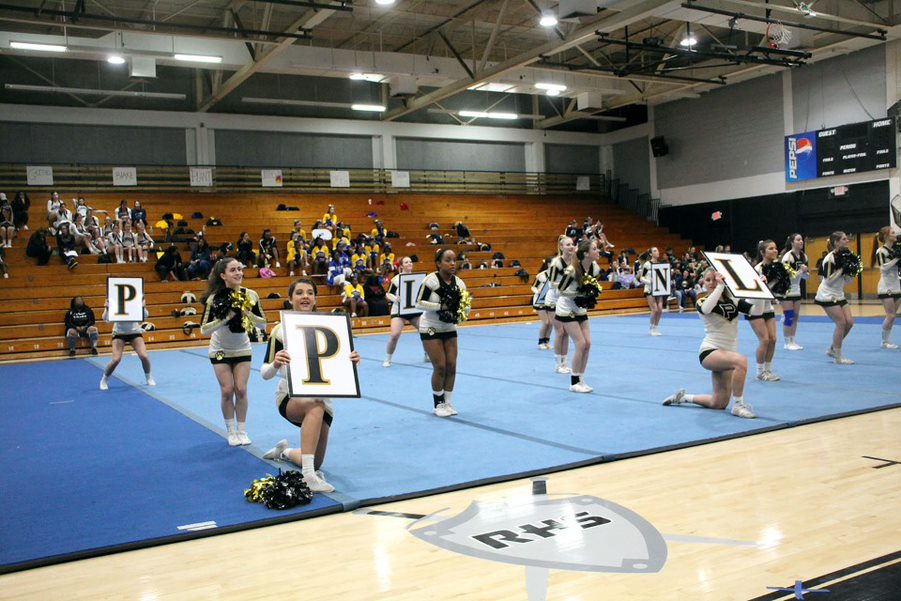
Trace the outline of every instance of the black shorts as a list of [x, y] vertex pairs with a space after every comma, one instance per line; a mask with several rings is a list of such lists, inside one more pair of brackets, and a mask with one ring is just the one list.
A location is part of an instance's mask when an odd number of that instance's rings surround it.
[[229, 365], [233, 367], [234, 366], [244, 362], [252, 362], [252, 356], [250, 355], [232, 357], [218, 356], [210, 357], [210, 361], [212, 365], [221, 364], [225, 364]]
[[392, 315], [391, 318], [392, 322], [395, 319], [401, 319], [406, 324], [414, 325], [412, 323], [412, 321], [418, 318], [422, 315], [420, 314], [403, 316], [396, 315]]
[[133, 341], [138, 338], [142, 338], [144, 336], [140, 333], [134, 333], [132, 334], [115, 334], [112, 336], [112, 340], [121, 340], [126, 343], [132, 344], [133, 346]]
[[703, 367], [703, 362], [707, 357], [708, 356], [717, 350], [718, 349], [707, 349], [705, 350], [700, 352], [699, 355], [699, 361]]
[[573, 323], [571, 322], [579, 323], [584, 322], [588, 320], [588, 314], [584, 315], [564, 316], [555, 316], [557, 320], [563, 323]]
[[782, 298], [781, 301], [785, 302], [789, 301], [792, 302], [797, 301], [801, 301], [802, 299], [801, 295], [799, 294], [797, 295], [787, 295]]
[[832, 307], [837, 306], [842, 307], [848, 304], [848, 301], [845, 299], [834, 301], [823, 301], [815, 300], [814, 303], [822, 307]]
[[879, 294], [877, 295], [879, 299], [885, 299], [889, 298], [898, 300], [897, 299], [901, 298], [901, 293], [887, 293], [883, 294]]
[[422, 341], [439, 340], [447, 340], [457, 338], [457, 334], [456, 330], [452, 331], [442, 332], [436, 332], [430, 328], [429, 331], [425, 332], [420, 331], [420, 338]]
[[760, 315], [746, 315], [746, 320], [751, 321], [755, 320], [760, 319], [766, 320], [775, 319], [775, 313], [771, 311], [764, 313]]
[[[298, 427], [302, 427], [302, 421], [298, 422], [292, 420], [287, 417], [287, 405], [291, 397], [286, 395], [279, 404], [278, 409], [281, 416], [287, 421]], [[329, 411], [325, 411], [323, 417], [324, 423], [330, 427], [333, 421], [333, 416]]]

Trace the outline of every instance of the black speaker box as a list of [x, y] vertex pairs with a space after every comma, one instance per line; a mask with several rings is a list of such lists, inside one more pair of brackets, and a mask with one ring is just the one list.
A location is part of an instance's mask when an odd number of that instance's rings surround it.
[[669, 150], [667, 145], [663, 136], [658, 136], [650, 139], [650, 143], [652, 151], [653, 157], [661, 157], [667, 155]]

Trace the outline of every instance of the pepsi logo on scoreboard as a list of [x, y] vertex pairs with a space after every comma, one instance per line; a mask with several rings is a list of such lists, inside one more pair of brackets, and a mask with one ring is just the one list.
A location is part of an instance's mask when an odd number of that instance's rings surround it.
[[817, 170], [818, 166], [816, 140], [816, 132], [809, 132], [785, 137], [786, 182], [793, 182], [817, 178]]

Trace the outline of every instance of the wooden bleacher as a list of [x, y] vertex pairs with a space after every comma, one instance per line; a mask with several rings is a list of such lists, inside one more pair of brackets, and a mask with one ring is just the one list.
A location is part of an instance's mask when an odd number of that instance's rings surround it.
[[[165, 213], [182, 213], [190, 228], [199, 232], [210, 216], [218, 217], [224, 225], [207, 228], [206, 237], [214, 248], [223, 242], [235, 243], [243, 230], [256, 242], [266, 227], [278, 238], [281, 256], [295, 219], [300, 219], [308, 233], [330, 204], [335, 204], [337, 216], [357, 233], [373, 228], [373, 211], [388, 229], [400, 235], [390, 241], [397, 257], [418, 254], [417, 271], [432, 270], [435, 247], [426, 239], [429, 223], [439, 223], [442, 234], [449, 234], [455, 221], [464, 221], [477, 241], [491, 243], [492, 251], [480, 252], [472, 245], [453, 245], [458, 252], [465, 251], [475, 267], [500, 250], [506, 257], [505, 265], [516, 258], [533, 278], [544, 257], [553, 253], [557, 235], [573, 217], [580, 222], [587, 214], [604, 222], [607, 237], [621, 248], [645, 249], [650, 246], [685, 248], [689, 243], [605, 201], [596, 199], [537, 196], [492, 196], [329, 194], [308, 195], [269, 193], [227, 194], [85, 194], [90, 207], [112, 211], [124, 195], [131, 203], [140, 200], [152, 225]], [[72, 296], [83, 296], [98, 318], [101, 351], [109, 345], [111, 324], [100, 323], [108, 276], [144, 276], [147, 306], [156, 329], [144, 335], [150, 348], [201, 346], [208, 343], [196, 329], [189, 336], [181, 329], [185, 321], [201, 322], [202, 306], [196, 302], [197, 316], [173, 317], [172, 312], [185, 307], [180, 300], [184, 290], [199, 296], [205, 288], [205, 281], [160, 282], [153, 268], [154, 259], [138, 264], [97, 264], [95, 257], [83, 255], [78, 268], [71, 273], [56, 255], [47, 266], [39, 266], [23, 255], [28, 236], [46, 221], [41, 194], [32, 194], [31, 231], [21, 231], [14, 248], [5, 250], [11, 277], [0, 281], [0, 361], [66, 356], [63, 320]], [[473, 294], [472, 323], [533, 319], [530, 284], [515, 275], [519, 268], [506, 267], [458, 272]], [[270, 324], [276, 322], [291, 279], [283, 262], [276, 278], [260, 279], [255, 268], [246, 269], [245, 284], [259, 293]], [[647, 306], [639, 290], [606, 290], [593, 313], [643, 310]], [[387, 317], [354, 318], [356, 332], [384, 332], [390, 323]], [[327, 311], [340, 305], [340, 291], [320, 286], [319, 308]], [[299, 207], [301, 211], [275, 211], [279, 204]], [[189, 258], [186, 242], [178, 245], [185, 260]], [[165, 236], [156, 228], [151, 233], [160, 242]], [[204, 214], [202, 219], [190, 218], [195, 211]], [[274, 291], [282, 298], [266, 299]], [[456, 234], [445, 238], [456, 242]]]

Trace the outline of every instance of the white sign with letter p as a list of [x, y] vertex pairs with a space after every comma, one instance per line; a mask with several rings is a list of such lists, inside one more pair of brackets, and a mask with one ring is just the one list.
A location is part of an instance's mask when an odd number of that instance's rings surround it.
[[144, 320], [143, 299], [143, 278], [125, 277], [108, 277], [107, 304], [107, 322], [140, 322]]

